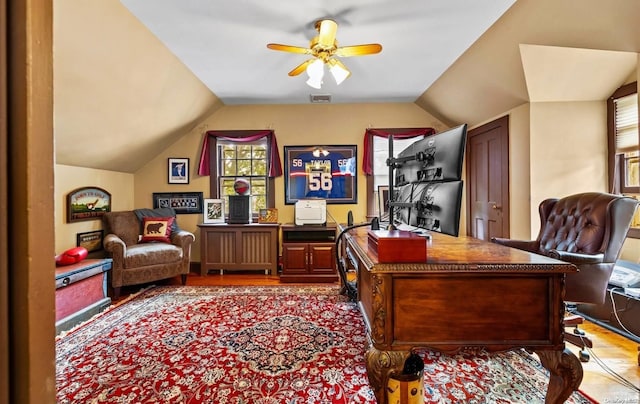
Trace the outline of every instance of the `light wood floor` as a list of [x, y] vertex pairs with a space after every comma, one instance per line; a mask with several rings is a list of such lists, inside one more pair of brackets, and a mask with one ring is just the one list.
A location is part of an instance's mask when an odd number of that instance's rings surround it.
[[[600, 403], [640, 404], [640, 368], [638, 364], [638, 350], [639, 344], [595, 324], [588, 322], [580, 326], [592, 339], [594, 347], [591, 351], [591, 361], [583, 363], [584, 375], [580, 390], [584, 393]], [[292, 285], [280, 283], [278, 276], [265, 275], [254, 271], [243, 273], [227, 273], [220, 275], [212, 272], [207, 276], [201, 276], [195, 273], [190, 273], [186, 284], [196, 286], [257, 285]], [[625, 379], [636, 388], [627, 387], [614, 376], [610, 372], [614, 373]], [[140, 289], [123, 288], [121, 298]], [[165, 282], [168, 284], [180, 284], [179, 277]], [[567, 343], [568, 348], [578, 355], [578, 348]], [[604, 367], [608, 367], [610, 371], [606, 371]], [[569, 327], [566, 332], [572, 332]]]

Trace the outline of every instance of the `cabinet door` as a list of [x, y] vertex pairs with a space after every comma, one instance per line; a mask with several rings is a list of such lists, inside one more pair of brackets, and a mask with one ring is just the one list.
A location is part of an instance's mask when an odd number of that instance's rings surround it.
[[308, 273], [308, 263], [309, 259], [308, 254], [308, 248], [307, 244], [285, 243], [287, 244], [283, 244], [283, 274], [291, 274]]
[[201, 242], [201, 260], [204, 260], [203, 264], [207, 265], [226, 264], [232, 264], [237, 262], [237, 258], [239, 253], [236, 231], [225, 231], [221, 229], [217, 229], [215, 230], [206, 230], [206, 235]]
[[310, 256], [309, 268], [311, 273], [316, 274], [331, 274], [335, 273], [336, 267], [335, 244], [331, 243], [315, 243], [313, 244], [309, 244]]

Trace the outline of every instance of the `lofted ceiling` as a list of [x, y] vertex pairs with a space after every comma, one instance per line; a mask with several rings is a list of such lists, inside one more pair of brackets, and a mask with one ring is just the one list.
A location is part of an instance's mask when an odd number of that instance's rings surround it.
[[[192, 0], [186, 3], [174, 0], [122, 0], [123, 4], [214, 93], [226, 104], [292, 104], [309, 103], [311, 93], [331, 94], [333, 103], [388, 102], [413, 102], [484, 32], [513, 4], [515, 0], [470, 1], [466, 0], [319, 0], [311, 1], [289, 0], [235, 0]], [[345, 58], [341, 59], [353, 74], [339, 86], [327, 75], [320, 91], [305, 85], [307, 74], [291, 77], [286, 73], [310, 57], [306, 55], [272, 51], [265, 46], [270, 42], [306, 47], [317, 33], [314, 22], [325, 17], [338, 22], [337, 39], [339, 46], [378, 42], [384, 48], [380, 54]]]
[[[616, 7], [602, 0], [341, 0], [271, 0], [188, 0], [58, 0], [54, 1], [54, 133], [56, 141], [56, 162], [63, 164], [133, 173], [223, 105], [270, 104], [309, 104], [311, 94], [331, 94], [332, 103], [350, 103], [413, 102], [448, 125], [466, 122], [473, 126], [526, 102], [603, 100], [617, 87], [636, 76], [640, 38], [640, 0], [615, 0]], [[383, 48], [380, 54], [341, 59], [353, 74], [339, 87], [326, 75], [321, 91], [305, 85], [306, 74], [290, 78], [286, 73], [306, 59], [305, 55], [268, 50], [267, 42], [306, 47], [315, 33], [315, 20], [329, 17], [338, 22], [337, 35], [338, 46], [380, 42]]]

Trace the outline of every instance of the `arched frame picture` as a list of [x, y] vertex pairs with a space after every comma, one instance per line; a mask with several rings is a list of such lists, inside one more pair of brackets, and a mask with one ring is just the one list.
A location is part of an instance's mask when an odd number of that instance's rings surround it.
[[98, 187], [82, 187], [71, 191], [67, 196], [67, 223], [88, 220], [95, 220], [99, 219], [107, 212], [111, 212], [111, 194], [107, 191]]

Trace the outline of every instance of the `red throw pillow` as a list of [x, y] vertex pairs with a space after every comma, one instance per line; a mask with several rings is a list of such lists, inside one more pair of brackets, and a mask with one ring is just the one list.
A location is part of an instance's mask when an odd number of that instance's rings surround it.
[[170, 237], [171, 233], [171, 228], [174, 218], [172, 217], [143, 217], [143, 231], [141, 239], [141, 242], [152, 242], [156, 241], [160, 242], [171, 243]]

